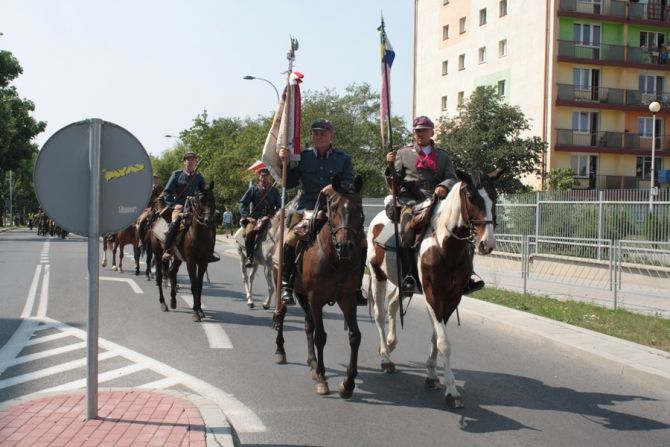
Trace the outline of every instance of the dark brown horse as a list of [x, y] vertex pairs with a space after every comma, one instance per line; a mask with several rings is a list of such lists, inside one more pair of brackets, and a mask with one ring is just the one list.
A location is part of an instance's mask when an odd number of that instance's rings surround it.
[[[188, 203], [185, 209], [189, 209], [190, 215], [190, 224], [182, 238], [178, 237], [173, 249], [175, 253], [174, 259], [171, 265], [163, 265], [163, 268], [156, 268], [156, 281], [159, 291], [159, 300], [162, 311], [168, 311], [163, 294], [162, 286], [163, 272], [166, 271], [170, 282], [171, 309], [176, 309], [177, 279], [177, 273], [182, 262], [186, 262], [193, 298], [193, 321], [200, 322], [205, 315], [201, 307], [201, 302], [203, 279], [212, 255], [216, 241], [215, 236], [216, 223], [215, 218], [215, 202], [213, 192], [213, 183], [210, 183], [209, 188], [186, 199]], [[168, 228], [165, 222], [161, 217], [153, 225], [149, 239], [152, 252], [156, 259], [161, 260], [164, 249], [162, 233]]]
[[[428, 228], [415, 257], [433, 332], [431, 339], [431, 350], [426, 364], [427, 370], [426, 386], [435, 389], [442, 388], [436, 369], [437, 354], [441, 354], [444, 365], [445, 402], [449, 405], [457, 408], [463, 406], [463, 400], [455, 385], [455, 378], [450, 367], [451, 346], [447, 337], [446, 326], [448, 320], [461, 301], [462, 293], [472, 272], [471, 250], [475, 248], [480, 255], [490, 254], [495, 248], [496, 242], [494, 231], [496, 214], [495, 209], [497, 197], [494, 182], [503, 171], [498, 169], [487, 175], [477, 171], [470, 175], [457, 170], [459, 181], [444, 199], [437, 204]], [[395, 285], [397, 281], [395, 254], [374, 242], [384, 227], [390, 222], [385, 212], [381, 212], [371, 222], [368, 234], [368, 264], [370, 271], [374, 316], [380, 339], [379, 351], [382, 358], [382, 370], [390, 372], [396, 371], [390, 355], [396, 344], [396, 314], [399, 306], [397, 286], [387, 298], [386, 287], [388, 279]], [[388, 336], [383, 325], [388, 317]]]
[[[353, 189], [349, 190], [342, 188], [337, 177], [333, 181], [333, 191], [326, 196], [327, 221], [318, 232], [315, 240], [302, 253], [294, 285], [294, 291], [300, 305], [305, 312], [305, 331], [307, 338], [308, 353], [307, 362], [316, 381], [316, 394], [325, 395], [329, 393], [328, 383], [325, 376], [324, 351], [327, 335], [325, 331], [323, 319], [323, 305], [337, 303], [342, 311], [349, 333], [350, 357], [346, 377], [340, 386], [339, 393], [342, 398], [350, 398], [356, 385], [354, 380], [357, 375], [357, 360], [361, 336], [356, 317], [356, 293], [361, 277], [361, 252], [364, 241], [362, 203], [360, 195], [361, 181], [357, 176]], [[286, 310], [283, 306], [280, 314], [275, 316], [277, 332], [275, 362], [286, 363], [283, 333], [283, 321]]]
[[[134, 223], [125, 229], [111, 236], [103, 236], [103, 250], [102, 267], [106, 267], [107, 263], [107, 249], [110, 248], [112, 252], [112, 269], [123, 274], [123, 269], [122, 265], [124, 254], [124, 249], [125, 245], [132, 245], [135, 264], [135, 275], [140, 275], [140, 258], [139, 235], [137, 225]], [[119, 252], [119, 265], [116, 264], [116, 255], [117, 249]]]

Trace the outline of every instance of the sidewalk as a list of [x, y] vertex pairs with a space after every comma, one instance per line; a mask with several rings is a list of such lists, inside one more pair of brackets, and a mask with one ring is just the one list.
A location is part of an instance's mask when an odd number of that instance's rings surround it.
[[[221, 409], [204, 397], [167, 390], [121, 389], [100, 389], [98, 397], [98, 419], [86, 421], [87, 399], [84, 390], [17, 399], [0, 404], [0, 443], [3, 447], [18, 446], [194, 446], [235, 446], [232, 430]], [[607, 367], [616, 368], [617, 372], [634, 380], [640, 380], [666, 387], [670, 385], [670, 353], [651, 348], [552, 320], [482, 301], [464, 297], [460, 307], [462, 325], [487, 325], [542, 345], [545, 350], [547, 345], [585, 359], [597, 359]], [[216, 250], [221, 254], [236, 256], [235, 240], [218, 234]]]
[[19, 399], [0, 404], [0, 443], [3, 447], [24, 446], [28, 447], [49, 446], [191, 446], [204, 447], [208, 445], [234, 446], [232, 433], [222, 412], [212, 403], [201, 397], [168, 391], [120, 389], [108, 389], [98, 392], [98, 419], [87, 420], [87, 396], [85, 391], [79, 391], [38, 396], [32, 399]]

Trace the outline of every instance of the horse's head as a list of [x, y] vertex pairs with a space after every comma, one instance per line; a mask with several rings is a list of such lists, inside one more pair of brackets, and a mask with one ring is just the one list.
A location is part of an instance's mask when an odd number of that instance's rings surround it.
[[475, 171], [470, 175], [457, 169], [457, 176], [461, 180], [459, 193], [461, 216], [464, 225], [469, 225], [473, 234], [477, 251], [484, 255], [489, 254], [496, 248], [496, 240], [494, 230], [496, 219], [496, 209], [497, 193], [495, 187], [495, 180], [502, 174], [503, 170], [499, 168], [486, 175], [480, 171]]
[[195, 216], [199, 222], [207, 226], [214, 226], [216, 217], [215, 210], [215, 201], [213, 189], [213, 181], [203, 190], [198, 192], [194, 197], [193, 203], [192, 203]]
[[337, 176], [333, 178], [332, 184], [333, 190], [327, 194], [327, 202], [328, 226], [330, 230], [332, 243], [339, 259], [344, 260], [351, 259], [354, 249], [361, 243], [362, 237], [363, 222], [362, 201], [360, 196], [360, 192], [362, 188], [362, 180], [360, 176], [356, 177], [353, 185], [343, 185]]

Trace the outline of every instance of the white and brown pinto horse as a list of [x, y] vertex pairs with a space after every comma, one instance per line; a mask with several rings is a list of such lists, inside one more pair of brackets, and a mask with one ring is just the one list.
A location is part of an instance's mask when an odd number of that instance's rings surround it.
[[[490, 254], [495, 249], [496, 241], [494, 232], [496, 195], [494, 182], [502, 172], [500, 168], [487, 175], [477, 171], [470, 175], [457, 170], [460, 182], [456, 183], [445, 199], [436, 204], [429, 226], [417, 252], [415, 260], [418, 264], [419, 279], [423, 288], [426, 306], [433, 330], [430, 352], [426, 365], [427, 369], [426, 387], [441, 389], [436, 366], [437, 357], [440, 353], [444, 364], [445, 401], [448, 405], [458, 408], [463, 406], [463, 400], [456, 387], [450, 364], [451, 347], [446, 332], [447, 321], [460, 303], [463, 291], [472, 273], [471, 246], [473, 242], [478, 253], [484, 255]], [[390, 354], [397, 344], [396, 331], [396, 316], [399, 305], [397, 286], [392, 290], [387, 299], [387, 281], [397, 282], [395, 253], [388, 251], [373, 241], [390, 221], [384, 212], [380, 212], [371, 222], [368, 234], [368, 263], [370, 271], [374, 316], [380, 339], [379, 353], [382, 358], [382, 370], [390, 372], [396, 371]], [[383, 326], [388, 315], [388, 334]]]

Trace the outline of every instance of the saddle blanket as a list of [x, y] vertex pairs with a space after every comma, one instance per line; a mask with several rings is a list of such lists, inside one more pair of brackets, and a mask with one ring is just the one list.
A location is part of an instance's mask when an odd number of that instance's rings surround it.
[[156, 221], [152, 228], [152, 230], [155, 236], [161, 243], [165, 242], [166, 233], [168, 230], [169, 225], [165, 219], [160, 216]]
[[388, 251], [396, 251], [396, 244], [395, 237], [394, 226], [393, 222], [388, 222], [384, 227], [380, 233], [374, 240], [375, 243], [383, 248]]

